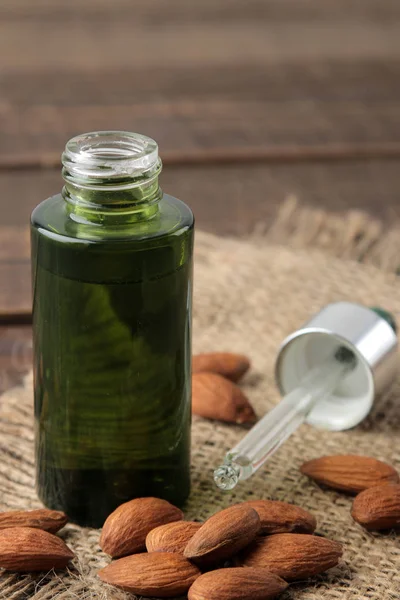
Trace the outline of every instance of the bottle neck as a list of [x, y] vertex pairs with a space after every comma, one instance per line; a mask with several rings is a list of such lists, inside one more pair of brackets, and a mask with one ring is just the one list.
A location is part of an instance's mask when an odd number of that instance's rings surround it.
[[62, 191], [62, 195], [67, 205], [67, 210], [71, 219], [82, 224], [87, 224], [91, 223], [109, 225], [129, 224], [146, 220], [153, 218], [159, 212], [159, 202], [162, 196], [162, 192], [157, 179], [154, 181], [141, 183], [130, 189], [89, 189], [67, 181]]
[[62, 195], [67, 205], [67, 210], [71, 219], [81, 224], [122, 225], [148, 220], [154, 217], [159, 212], [159, 204], [162, 194], [158, 179], [161, 168], [157, 144], [148, 137], [124, 132], [99, 132], [81, 135], [69, 141], [62, 156], [64, 185]]

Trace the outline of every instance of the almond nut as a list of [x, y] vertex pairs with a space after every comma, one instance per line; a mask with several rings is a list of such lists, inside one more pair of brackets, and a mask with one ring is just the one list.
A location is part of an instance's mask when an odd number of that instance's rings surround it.
[[0, 567], [16, 572], [44, 571], [48, 571], [52, 569], [62, 569], [66, 567], [70, 560], [74, 557], [74, 553], [70, 550], [63, 540], [50, 533], [37, 528], [23, 527], [16, 527], [12, 528], [7, 528], [0, 531]]
[[258, 568], [242, 568], [228, 568], [211, 571], [200, 576], [191, 587], [188, 594], [188, 600], [268, 600], [274, 598], [285, 590], [289, 586], [284, 580], [268, 571], [268, 569]]
[[251, 507], [238, 504], [230, 507], [219, 512], [210, 517], [200, 528], [194, 535], [187, 545], [184, 552], [184, 556], [199, 564], [208, 566], [229, 558], [246, 546], [253, 540], [259, 531], [261, 526], [259, 517], [256, 511]]
[[351, 513], [354, 520], [369, 530], [380, 530], [400, 527], [400, 484], [388, 484], [369, 488], [360, 493], [354, 500]]
[[260, 518], [261, 524], [261, 528], [260, 533], [265, 535], [279, 533], [313, 533], [316, 528], [316, 520], [314, 516], [307, 511], [295, 505], [281, 501], [263, 500], [255, 500], [242, 503], [255, 509]]
[[146, 596], [154, 596], [162, 598], [180, 596], [185, 594], [201, 572], [195, 566], [179, 554], [156, 552], [133, 555], [119, 559], [99, 571], [98, 575], [104, 582], [114, 585], [134, 594]]
[[65, 526], [68, 521], [68, 518], [65, 513], [58, 511], [46, 509], [36, 509], [38, 510], [20, 511], [10, 511], [0, 513], [0, 530], [11, 527], [25, 527], [38, 528], [51, 533], [55, 533]]
[[238, 424], [255, 422], [256, 418], [254, 411], [247, 398], [240, 388], [232, 382], [217, 374], [204, 372], [194, 374], [192, 380], [192, 413], [205, 418], [218, 420]]
[[211, 353], [204, 353], [193, 356], [192, 367], [193, 373], [204, 372], [210, 372], [218, 374], [234, 382], [238, 382], [250, 368], [250, 360], [244, 355], [226, 352], [213, 352]]
[[260, 538], [240, 555], [237, 560], [238, 564], [249, 567], [262, 567], [288, 581], [299, 580], [319, 574], [337, 565], [342, 554], [342, 547], [339, 543], [322, 537], [304, 534], [282, 533]]
[[202, 525], [202, 523], [190, 521], [178, 521], [171, 523], [165, 524], [158, 527], [149, 532], [146, 538], [146, 547], [148, 552], [174, 552], [182, 554], [189, 541]]
[[396, 470], [391, 466], [374, 458], [356, 455], [337, 455], [335, 456], [326, 456], [308, 461], [301, 466], [301, 472], [317, 482], [338, 490], [340, 490], [350, 493], [357, 493], [371, 487], [388, 483], [397, 483], [399, 480], [399, 476]]
[[121, 505], [107, 518], [104, 524], [100, 540], [100, 545], [103, 551], [114, 558], [136, 553], [145, 550], [145, 542], [147, 534], [157, 526], [183, 519], [182, 511], [165, 500], [151, 497], [133, 499]]

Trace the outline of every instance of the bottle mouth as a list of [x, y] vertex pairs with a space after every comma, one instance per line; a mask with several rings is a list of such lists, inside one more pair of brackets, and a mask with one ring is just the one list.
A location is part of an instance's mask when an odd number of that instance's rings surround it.
[[161, 161], [158, 154], [158, 145], [153, 139], [140, 134], [121, 131], [102, 131], [82, 134], [69, 140], [62, 155], [63, 175], [65, 181], [93, 188], [93, 184], [100, 184], [101, 188], [108, 187], [119, 182], [125, 182], [128, 187], [134, 187], [136, 180], [150, 180], [157, 177], [161, 170]]

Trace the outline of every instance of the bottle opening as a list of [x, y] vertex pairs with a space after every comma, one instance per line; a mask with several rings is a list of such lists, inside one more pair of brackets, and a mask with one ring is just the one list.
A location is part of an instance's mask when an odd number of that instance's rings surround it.
[[158, 145], [153, 139], [139, 134], [120, 131], [99, 131], [80, 135], [69, 140], [62, 156], [63, 176], [66, 181], [83, 184], [100, 183], [105, 184], [123, 180], [131, 180], [131, 186], [138, 179], [151, 179], [157, 177], [161, 169], [161, 163], [158, 153]]

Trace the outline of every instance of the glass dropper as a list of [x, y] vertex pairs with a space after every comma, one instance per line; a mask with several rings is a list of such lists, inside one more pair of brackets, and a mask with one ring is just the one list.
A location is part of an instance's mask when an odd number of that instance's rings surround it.
[[278, 405], [263, 417], [235, 447], [226, 454], [224, 463], [214, 471], [214, 480], [218, 487], [224, 490], [232, 490], [240, 480], [247, 479], [256, 472], [292, 433], [305, 421], [315, 405], [330, 396], [348, 374], [355, 368], [357, 361], [355, 354], [345, 346], [340, 346], [331, 356], [319, 365], [311, 369], [296, 388], [285, 396]]

